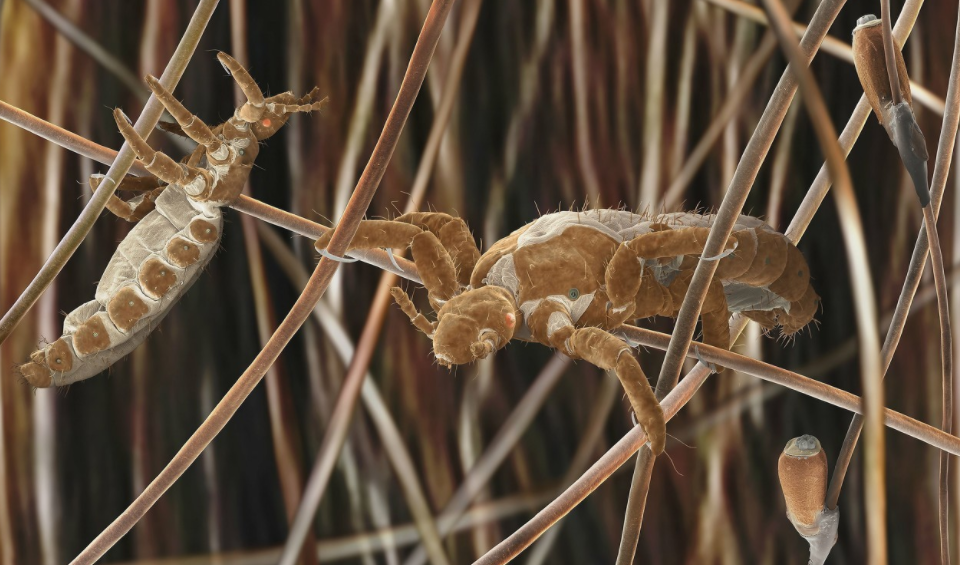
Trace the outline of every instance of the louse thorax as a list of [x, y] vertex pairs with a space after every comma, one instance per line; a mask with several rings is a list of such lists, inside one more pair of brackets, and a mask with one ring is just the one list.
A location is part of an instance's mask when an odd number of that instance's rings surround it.
[[451, 299], [443, 305], [438, 313], [437, 328], [433, 337], [433, 347], [435, 356], [440, 364], [447, 367], [468, 363], [483, 358], [505, 346], [513, 337], [521, 314], [512, 295], [505, 289], [494, 286], [485, 286], [475, 289], [469, 290]]
[[223, 124], [218, 136], [222, 144], [214, 151], [207, 150], [208, 163], [214, 166], [233, 165], [252, 165], [259, 153], [258, 140], [248, 123], [233, 117]]
[[205, 181], [198, 192], [186, 191], [194, 201], [223, 205], [231, 203], [240, 195], [259, 152], [259, 145], [249, 125], [241, 121], [232, 118], [212, 131], [219, 144], [211, 144], [199, 155], [195, 153], [188, 162], [190, 166], [201, 165], [201, 154], [205, 160], [203, 173]]

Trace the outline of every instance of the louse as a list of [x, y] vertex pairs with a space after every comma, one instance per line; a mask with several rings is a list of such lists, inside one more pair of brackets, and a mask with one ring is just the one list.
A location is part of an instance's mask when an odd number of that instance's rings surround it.
[[[393, 298], [417, 328], [432, 339], [434, 356], [441, 365], [451, 367], [484, 358], [516, 339], [537, 342], [616, 373], [655, 453], [663, 452], [665, 437], [664, 414], [628, 342], [615, 334], [618, 327], [632, 320], [656, 316], [676, 317], [713, 222], [713, 216], [686, 212], [647, 216], [624, 210], [597, 209], [583, 212], [568, 211], [546, 214], [495, 243], [482, 256], [464, 220], [438, 212], [404, 214], [394, 220], [364, 220], [348, 250], [373, 248], [410, 249], [437, 319], [430, 322], [399, 287], [392, 288]], [[789, 240], [756, 217], [741, 214], [721, 256], [703, 259], [720, 261], [701, 313], [704, 343], [729, 350], [728, 319], [732, 313], [741, 313], [769, 331], [779, 326], [785, 335], [796, 333], [814, 318], [820, 299], [812, 287], [806, 259]], [[323, 254], [331, 236], [325, 235], [315, 243]]]
[[[289, 91], [265, 99], [253, 78], [233, 57], [221, 52], [216, 56], [227, 72], [233, 77], [248, 100], [228, 120], [212, 129], [190, 112], [151, 75], [146, 78], [147, 85], [177, 122], [169, 126], [199, 143], [196, 149], [179, 163], [163, 153], [152, 149], [136, 132], [120, 109], [113, 112], [120, 131], [154, 179], [124, 178], [121, 189], [148, 190], [125, 202], [114, 195], [106, 206], [113, 214], [137, 224], [118, 246], [98, 284], [94, 299], [67, 313], [61, 337], [31, 354], [30, 361], [18, 367], [22, 376], [34, 387], [62, 386], [95, 376], [132, 351], [151, 333], [195, 281], [219, 245], [223, 225], [221, 208], [233, 202], [243, 189], [259, 151], [258, 143], [270, 137], [284, 126], [292, 113], [318, 111], [327, 100], [317, 100], [318, 88], [298, 99]], [[103, 177], [95, 174], [90, 183], [95, 189]]]

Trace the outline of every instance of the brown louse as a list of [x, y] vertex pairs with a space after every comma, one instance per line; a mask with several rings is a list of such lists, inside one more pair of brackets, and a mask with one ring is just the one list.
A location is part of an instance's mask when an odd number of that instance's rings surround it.
[[[391, 294], [416, 327], [432, 339], [437, 362], [448, 367], [484, 358], [515, 338], [534, 341], [616, 373], [657, 454], [664, 448], [665, 426], [662, 410], [628, 343], [614, 333], [627, 321], [654, 316], [676, 317], [698, 260], [720, 261], [701, 313], [704, 343], [729, 349], [728, 320], [732, 312], [740, 312], [770, 330], [780, 325], [785, 334], [794, 334], [812, 320], [820, 299], [810, 284], [809, 269], [801, 252], [785, 237], [756, 218], [741, 215], [721, 257], [700, 258], [712, 221], [710, 216], [687, 212], [649, 217], [621, 210], [550, 213], [508, 235], [481, 255], [464, 221], [442, 213], [412, 213], [391, 220], [364, 220], [348, 249], [409, 249], [438, 318], [432, 322], [419, 312], [401, 289], [395, 287]], [[324, 255], [329, 235], [318, 239], [316, 246]]]

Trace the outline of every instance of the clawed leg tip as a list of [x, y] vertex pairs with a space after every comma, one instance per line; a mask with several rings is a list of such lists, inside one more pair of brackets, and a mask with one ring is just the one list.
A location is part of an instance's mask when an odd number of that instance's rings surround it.
[[665, 439], [666, 435], [665, 428], [665, 423], [659, 422], [651, 422], [646, 425], [640, 423], [637, 418], [635, 411], [631, 411], [631, 420], [634, 427], [641, 426], [644, 430], [647, 436], [649, 445], [654, 455], [658, 455], [664, 451], [665, 447]]
[[330, 260], [342, 263], [352, 263], [359, 261], [356, 258], [342, 257], [334, 255], [325, 249], [318, 249], [318, 251], [321, 256]]
[[652, 452], [655, 456], [659, 456], [665, 450], [665, 446], [664, 441], [661, 439], [657, 441], [650, 440], [650, 447]]
[[121, 120], [127, 124], [132, 126], [133, 124], [132, 120], [127, 116], [123, 110], [118, 107], [114, 109], [114, 117], [116, 121], [122, 125]]
[[399, 265], [396, 260], [395, 256], [392, 248], [388, 248], [384, 251], [386, 251], [388, 258], [393, 266], [401, 273], [405, 272]]
[[233, 66], [239, 66], [239, 63], [232, 56], [225, 52], [219, 51], [217, 54], [217, 58], [228, 74], [234, 74], [230, 67]]
[[699, 348], [696, 347], [694, 348], [697, 360], [701, 364], [711, 371], [711, 374], [716, 374], [722, 371], [722, 368], [718, 368], [716, 364], [705, 361], [702, 357]]

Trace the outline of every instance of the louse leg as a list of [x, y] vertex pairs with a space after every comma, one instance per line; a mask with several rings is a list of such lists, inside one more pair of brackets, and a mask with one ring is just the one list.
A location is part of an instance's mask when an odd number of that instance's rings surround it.
[[[642, 259], [649, 260], [686, 255], [694, 255], [701, 254], [709, 233], [709, 228], [695, 228], [669, 229], [640, 235], [631, 240], [620, 245], [607, 267], [605, 274], [605, 282], [610, 303], [608, 315], [611, 325], [618, 325], [631, 318], [634, 312], [636, 299], [644, 276], [644, 266], [638, 261]], [[724, 249], [731, 250], [736, 244], [736, 239], [731, 236]]]
[[[729, 312], [722, 284], [719, 280], [714, 279], [710, 284], [700, 314], [703, 338], [702, 343], [729, 350]], [[693, 276], [693, 268], [680, 272], [667, 288], [672, 296], [672, 305], [669, 311], [661, 311], [662, 315], [675, 317]], [[723, 367], [717, 367], [717, 371], [723, 371]]]
[[436, 235], [453, 260], [457, 273], [457, 281], [464, 286], [469, 285], [471, 275], [481, 255], [474, 239], [463, 219], [451, 216], [445, 213], [425, 212], [416, 212], [402, 215], [394, 221], [409, 223], [430, 231]]
[[[113, 194], [106, 204], [106, 208], [115, 215], [131, 223], [138, 222], [155, 208], [155, 200], [166, 187], [160, 180], [154, 177], [136, 177], [127, 175], [121, 182], [116, 190], [135, 191], [139, 193], [129, 200], [123, 200]], [[89, 185], [94, 192], [106, 176], [97, 174], [89, 177]]]
[[535, 340], [563, 352], [572, 357], [582, 359], [607, 371], [614, 371], [623, 387], [639, 422], [647, 433], [653, 452], [658, 455], [663, 451], [665, 440], [665, 419], [661, 408], [643, 371], [628, 345], [624, 341], [597, 327], [575, 328], [565, 307], [556, 302], [545, 299], [531, 314], [526, 322]]
[[[430, 303], [437, 311], [442, 304], [457, 294], [460, 289], [453, 260], [436, 235], [412, 224], [386, 220], [365, 220], [360, 223], [357, 233], [346, 250], [379, 248], [400, 249], [411, 248], [413, 262], [417, 265], [420, 277], [429, 294]], [[325, 250], [333, 234], [332, 230], [317, 240], [315, 247], [319, 250]]]
[[154, 150], [134, 129], [120, 109], [115, 109], [114, 116], [120, 131], [149, 172], [153, 174], [166, 183], [180, 185], [189, 196], [196, 196], [202, 194], [208, 187], [212, 186], [213, 180], [209, 172], [199, 168], [178, 163], [164, 153]]
[[[631, 319], [647, 318], [660, 315], [665, 311], [672, 311], [673, 305], [673, 298], [668, 288], [660, 284], [648, 269], [644, 269], [638, 292], [634, 300], [634, 310], [630, 315]], [[608, 319], [608, 327], [614, 327], [618, 324], [613, 324]]]
[[[167, 185], [155, 177], [149, 176], [140, 177], [127, 174], [121, 181], [116, 191], [139, 193], [150, 192]], [[105, 175], [99, 174], [93, 174], [91, 178], [90, 182], [94, 189], [101, 183]]]
[[428, 337], [432, 339], [436, 330], [437, 322], [431, 322], [418, 311], [405, 292], [400, 287], [393, 287], [391, 290], [391, 295], [404, 313], [408, 316], [413, 324]]
[[[359, 225], [356, 234], [346, 250], [384, 248], [405, 249], [410, 245], [414, 237], [424, 231], [417, 226], [386, 220], [362, 220]], [[319, 238], [315, 243], [315, 247], [319, 250], [326, 249], [333, 234], [333, 229]]]
[[223, 145], [204, 122], [187, 110], [170, 92], [165, 89], [155, 77], [148, 75], [145, 82], [160, 102], [177, 122], [185, 134], [212, 153], [216, 152]]
[[460, 291], [460, 284], [457, 279], [456, 269], [452, 257], [434, 233], [427, 231], [422, 231], [411, 241], [411, 251], [413, 261], [417, 266], [421, 280], [428, 291], [428, 298], [435, 311], [439, 310], [445, 302], [454, 297]]
[[[722, 284], [717, 280], [712, 280], [701, 311], [702, 343], [726, 350], [730, 349], [729, 312]], [[724, 367], [716, 366], [716, 372], [724, 372]]]
[[232, 57], [224, 52], [219, 52], [217, 57], [224, 69], [232, 76], [247, 99], [246, 103], [236, 110], [236, 114], [239, 118], [247, 122], [255, 122], [263, 116], [266, 104], [263, 94], [253, 78], [245, 68]]

